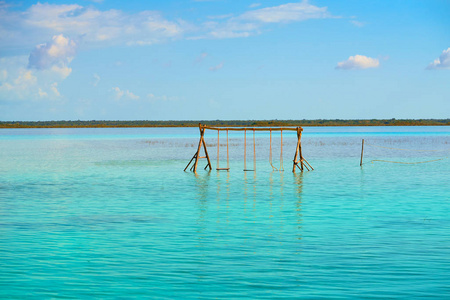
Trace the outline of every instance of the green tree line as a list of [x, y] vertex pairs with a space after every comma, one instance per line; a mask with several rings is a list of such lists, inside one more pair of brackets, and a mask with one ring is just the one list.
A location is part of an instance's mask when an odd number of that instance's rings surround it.
[[450, 119], [364, 119], [354, 120], [332, 119], [326, 119], [306, 120], [301, 120], [202, 120], [160, 121], [139, 120], [129, 121], [99, 120], [72, 120], [50, 121], [0, 121], [0, 128], [91, 128], [114, 127], [197, 127], [199, 123], [205, 124], [210, 126], [225, 127], [265, 127], [288, 126], [433, 126], [446, 126], [450, 125]]

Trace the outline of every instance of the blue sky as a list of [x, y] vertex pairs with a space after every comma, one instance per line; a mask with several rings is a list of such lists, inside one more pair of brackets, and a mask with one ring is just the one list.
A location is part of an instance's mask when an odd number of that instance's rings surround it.
[[334, 1], [288, 1], [175, 0], [157, 1], [79, 0], [39, 2], [29, 1], [0, 2], [0, 120], [173, 120], [196, 119], [361, 119], [384, 118], [449, 118], [450, 107], [450, 0]]

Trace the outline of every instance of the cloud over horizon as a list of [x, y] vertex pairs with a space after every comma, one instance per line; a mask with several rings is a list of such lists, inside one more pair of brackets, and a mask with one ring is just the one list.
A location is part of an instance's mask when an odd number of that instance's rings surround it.
[[[185, 29], [189, 28], [188, 24], [183, 21], [172, 22], [162, 17], [160, 12], [146, 10], [131, 14], [117, 9], [100, 10], [92, 6], [83, 6], [76, 4], [51, 4], [38, 2], [23, 12], [18, 12], [6, 9], [0, 10], [0, 28], [2, 32], [0, 39], [0, 44], [7, 45], [26, 45], [30, 43], [36, 44], [52, 36], [61, 34], [82, 39], [84, 43], [103, 44], [147, 45], [162, 42], [181, 35]], [[12, 28], [11, 24], [16, 24]]]
[[372, 68], [377, 68], [379, 65], [379, 61], [380, 60], [361, 55], [357, 55], [353, 56], [350, 56], [347, 60], [340, 62], [339, 61], [336, 67], [335, 66], [336, 69], [351, 70], [363, 69]]
[[119, 100], [123, 98], [127, 100], [138, 100], [140, 97], [136, 95], [128, 90], [125, 91], [120, 89], [119, 87], [113, 87], [112, 89], [115, 93], [116, 99]]
[[315, 19], [326, 18], [331, 17], [327, 10], [327, 7], [319, 7], [309, 4], [308, 1], [303, 1], [298, 3], [289, 3], [277, 6], [258, 9], [246, 12], [237, 18], [245, 20], [256, 21], [267, 23], [284, 23], [298, 21], [303, 21], [309, 19]]
[[436, 59], [431, 63], [428, 65], [426, 69], [430, 70], [437, 69], [450, 69], [450, 48], [449, 48], [445, 50], [444, 50], [440, 56], [440, 57]]
[[73, 59], [76, 53], [77, 44], [74, 41], [67, 38], [61, 34], [59, 35], [53, 36], [52, 41], [42, 44], [37, 45], [30, 54], [28, 62], [28, 68], [34, 68], [38, 70], [45, 70], [49, 69], [60, 74], [64, 78], [70, 75], [72, 69], [67, 66]]
[[300, 2], [283, 4], [278, 6], [269, 7], [250, 10], [238, 16], [229, 18], [221, 22], [208, 22], [203, 24], [210, 31], [206, 36], [219, 39], [247, 37], [261, 33], [261, 28], [265, 25], [269, 24], [284, 23], [300, 22], [312, 19], [320, 19], [331, 18], [332, 16], [328, 11], [327, 7], [320, 7], [312, 5], [306, 0]]

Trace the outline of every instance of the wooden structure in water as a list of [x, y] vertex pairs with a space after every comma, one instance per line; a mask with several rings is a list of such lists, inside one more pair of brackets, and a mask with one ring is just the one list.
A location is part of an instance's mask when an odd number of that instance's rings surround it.
[[[302, 127], [269, 127], [265, 128], [261, 127], [233, 127], [229, 128], [217, 127], [211, 127], [200, 123], [199, 126], [200, 134], [200, 138], [196, 152], [184, 170], [185, 172], [192, 163], [190, 170], [196, 173], [198, 166], [199, 160], [205, 158], [207, 159], [207, 163], [204, 169], [212, 170], [211, 161], [207, 150], [207, 146], [204, 137], [205, 130], [215, 130], [218, 132], [217, 143], [217, 170], [219, 171], [224, 170], [229, 171], [229, 154], [228, 131], [244, 131], [244, 171], [256, 171], [256, 162], [255, 131], [270, 131], [270, 153], [269, 160], [273, 170], [279, 170], [272, 165], [272, 131], [280, 131], [281, 135], [280, 171], [283, 171], [282, 167], [283, 153], [283, 131], [297, 131], [297, 143], [293, 161], [293, 167], [292, 171], [295, 172], [297, 167], [302, 173], [305, 168], [308, 170], [314, 170], [310, 164], [305, 159], [302, 154], [301, 138], [303, 129]], [[226, 131], [227, 144], [227, 168], [220, 168], [219, 163], [220, 131]], [[253, 132], [253, 169], [247, 169], [246, 164], [246, 151], [247, 147], [246, 145], [247, 131]], [[205, 155], [201, 156], [202, 147]]]

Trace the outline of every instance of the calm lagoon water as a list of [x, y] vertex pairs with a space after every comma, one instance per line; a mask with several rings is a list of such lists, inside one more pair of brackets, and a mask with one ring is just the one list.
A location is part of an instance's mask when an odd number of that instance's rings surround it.
[[[269, 163], [269, 133], [256, 134], [256, 172], [243, 172], [243, 133], [229, 133], [231, 172], [182, 172], [196, 150], [198, 135], [197, 128], [73, 129], [0, 129], [0, 298], [65, 298], [252, 299], [343, 298], [408, 298], [425, 297], [444, 298], [450, 295], [450, 158], [422, 164], [403, 164], [372, 161], [385, 160], [409, 163], [441, 159], [450, 156], [450, 127], [305, 127], [303, 134], [303, 153], [315, 171], [291, 173], [296, 139], [293, 133], [283, 133], [284, 172], [273, 171]], [[206, 138], [214, 169], [217, 155], [217, 132], [207, 132]], [[273, 164], [280, 168], [280, 135], [273, 133]], [[247, 164], [253, 166], [252, 132], [247, 135]], [[226, 136], [220, 136], [221, 166], [226, 166]], [[366, 140], [364, 166], [359, 166], [362, 137]]]

